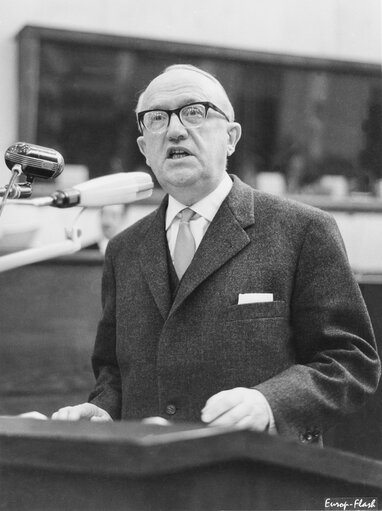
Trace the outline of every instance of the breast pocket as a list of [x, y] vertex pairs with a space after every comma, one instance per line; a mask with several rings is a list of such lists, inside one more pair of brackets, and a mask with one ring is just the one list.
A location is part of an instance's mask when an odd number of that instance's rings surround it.
[[267, 319], [286, 318], [287, 314], [287, 306], [285, 301], [274, 301], [270, 302], [265, 302], [235, 305], [229, 306], [226, 312], [224, 320], [229, 322], [250, 320], [257, 319]]
[[269, 378], [288, 367], [293, 359], [290, 342], [290, 331], [288, 306], [286, 301], [274, 301], [270, 302], [233, 305], [228, 307], [223, 311], [224, 318], [216, 329], [214, 341], [215, 346], [219, 346], [218, 353], [226, 365], [227, 373], [235, 376], [242, 386], [248, 386], [248, 382], [254, 385]]

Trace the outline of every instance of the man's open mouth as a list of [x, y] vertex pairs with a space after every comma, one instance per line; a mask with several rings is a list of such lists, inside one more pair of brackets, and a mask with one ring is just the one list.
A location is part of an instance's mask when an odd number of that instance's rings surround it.
[[170, 149], [168, 152], [167, 158], [172, 159], [179, 159], [184, 158], [191, 155], [187, 150], [183, 149], [177, 149], [173, 148], [175, 149]]

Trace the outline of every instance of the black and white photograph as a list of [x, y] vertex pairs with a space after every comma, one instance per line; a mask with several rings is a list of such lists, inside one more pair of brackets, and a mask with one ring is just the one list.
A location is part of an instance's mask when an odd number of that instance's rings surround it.
[[382, 0], [177, 0], [3, 0], [0, 6], [0, 162], [0, 511], [382, 511], [382, 96]]

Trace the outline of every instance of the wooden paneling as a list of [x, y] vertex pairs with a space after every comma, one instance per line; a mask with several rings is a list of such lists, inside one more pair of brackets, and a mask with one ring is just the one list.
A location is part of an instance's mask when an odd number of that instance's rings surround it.
[[85, 251], [73, 259], [61, 260], [28, 266], [0, 274], [0, 414], [13, 414], [36, 409], [43, 413], [51, 414], [59, 406], [85, 401], [94, 382], [90, 364], [90, 360], [97, 324], [101, 309], [100, 296], [100, 284], [102, 269], [102, 258], [88, 258]]
[[[26, 26], [19, 32], [19, 102], [20, 106], [19, 133], [21, 139], [58, 149], [68, 163], [86, 165], [92, 177], [123, 169], [129, 172], [145, 165], [136, 143], [138, 133], [134, 112], [138, 95], [155, 75], [171, 64], [186, 63], [197, 65], [217, 76], [224, 85], [235, 107], [237, 120], [243, 125], [243, 135], [238, 150], [229, 158], [229, 168], [251, 184], [261, 171], [279, 171], [285, 178], [290, 192], [323, 192], [319, 180], [322, 174], [338, 174], [352, 180], [352, 188], [371, 192], [377, 178], [381, 178], [381, 114], [381, 71], [379, 65], [282, 55], [238, 49], [163, 41]], [[356, 97], [357, 109], [353, 108]]]

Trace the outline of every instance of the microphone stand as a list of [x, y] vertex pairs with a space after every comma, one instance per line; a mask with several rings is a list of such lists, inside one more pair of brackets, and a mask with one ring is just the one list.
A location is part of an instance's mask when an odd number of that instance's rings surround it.
[[[29, 190], [19, 188], [14, 191], [16, 197], [11, 203], [39, 206], [49, 205], [61, 208], [82, 205], [81, 211], [87, 207], [98, 207], [109, 204], [130, 203], [151, 196], [153, 183], [149, 175], [142, 172], [130, 173], [119, 173], [109, 176], [100, 177], [78, 185], [68, 190], [59, 191], [48, 197], [38, 198], [26, 201], [19, 201], [17, 197], [26, 197], [30, 195]], [[0, 272], [63, 255], [69, 255], [83, 248], [80, 239], [81, 233], [76, 229], [75, 224], [78, 219], [78, 215], [71, 229], [66, 231], [67, 240], [38, 248], [34, 248], [0, 256]], [[10, 189], [13, 185], [14, 177], [7, 190], [7, 197]], [[17, 173], [17, 164], [12, 167], [12, 172]]]
[[0, 217], [2, 213], [9, 195], [13, 189], [14, 184], [17, 178], [22, 172], [22, 168], [20, 164], [15, 164], [12, 168], [12, 173], [8, 186], [6, 187], [4, 195], [2, 201], [0, 205]]
[[41, 247], [32, 248], [5, 255], [0, 257], [0, 272], [6, 271], [26, 265], [65, 255], [69, 255], [78, 251], [82, 248], [81, 239], [81, 231], [76, 225], [80, 216], [84, 209], [82, 207], [81, 210], [75, 219], [72, 225], [69, 229], [65, 229], [66, 240], [61, 242], [55, 243]]

